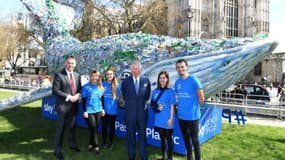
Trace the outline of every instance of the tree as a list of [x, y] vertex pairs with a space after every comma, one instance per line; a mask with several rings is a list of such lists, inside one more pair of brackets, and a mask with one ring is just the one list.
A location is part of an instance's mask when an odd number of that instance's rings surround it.
[[23, 56], [23, 52], [24, 52], [28, 43], [28, 38], [29, 36], [25, 30], [24, 26], [20, 24], [6, 23], [0, 23], [0, 42], [1, 40], [0, 47], [0, 59], [3, 60], [7, 60], [12, 68], [12, 71], [16, 71], [17, 66], [23, 64], [21, 63], [25, 63], [25, 61], [19, 62], [19, 59]]
[[86, 0], [81, 0], [84, 4], [83, 12], [81, 20], [80, 27], [73, 32], [72, 34], [76, 37], [82, 41], [93, 39], [99, 37], [103, 37], [108, 35], [124, 33], [141, 31], [147, 33], [161, 35], [166, 35], [168, 31], [167, 22], [167, 3], [163, 0], [148, 0], [143, 3], [138, 3], [137, 0], [106, 0], [102, 1]]

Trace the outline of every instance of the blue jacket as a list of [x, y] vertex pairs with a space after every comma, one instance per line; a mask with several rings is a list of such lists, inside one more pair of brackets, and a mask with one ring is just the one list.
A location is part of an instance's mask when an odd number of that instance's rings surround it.
[[136, 94], [134, 82], [132, 76], [130, 76], [125, 79], [124, 80], [121, 87], [122, 95], [125, 102], [125, 119], [128, 120], [146, 120], [147, 111], [146, 102], [150, 97], [151, 87], [149, 79], [146, 77], [140, 76], [139, 83], [139, 88], [138, 95]]

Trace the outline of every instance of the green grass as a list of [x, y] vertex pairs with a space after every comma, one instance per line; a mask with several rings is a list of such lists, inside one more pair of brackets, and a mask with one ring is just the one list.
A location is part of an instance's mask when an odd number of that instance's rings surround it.
[[[45, 119], [41, 117], [41, 101], [37, 101], [13, 109], [1, 111], [0, 114], [0, 160], [46, 160], [55, 159], [53, 155], [53, 148], [55, 125], [55, 121]], [[202, 145], [202, 160], [278, 160], [285, 159], [285, 128], [254, 125], [239, 126], [231, 124], [223, 123], [223, 131], [218, 135]], [[88, 144], [88, 129], [79, 127], [77, 129], [77, 142], [82, 151], [79, 153], [75, 153], [69, 150], [65, 138], [64, 145], [64, 153], [67, 160], [89, 160], [93, 159], [104, 160], [120, 160], [127, 159], [127, 152], [125, 144], [125, 139], [120, 138], [116, 138], [112, 150], [102, 150], [99, 155], [95, 155], [94, 153], [88, 152], [86, 148]], [[149, 159], [153, 160], [160, 157], [160, 150], [157, 148], [149, 146], [148, 148], [149, 154]], [[0, 92], [0, 98], [4, 98], [15, 94], [16, 93]], [[183, 160], [186, 158], [180, 155], [175, 155], [174, 160]]]

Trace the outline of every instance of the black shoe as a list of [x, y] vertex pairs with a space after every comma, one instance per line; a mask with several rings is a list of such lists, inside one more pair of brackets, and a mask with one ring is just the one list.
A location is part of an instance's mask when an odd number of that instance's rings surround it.
[[59, 160], [64, 160], [64, 157], [62, 153], [55, 153], [54, 151], [54, 154], [57, 158]]
[[72, 147], [68, 148], [76, 152], [80, 152], [80, 149], [77, 147]]
[[102, 146], [102, 148], [107, 148], [108, 144], [107, 146], [107, 143], [103, 143]]
[[112, 143], [110, 143], [107, 145], [107, 149], [111, 150], [112, 148]]

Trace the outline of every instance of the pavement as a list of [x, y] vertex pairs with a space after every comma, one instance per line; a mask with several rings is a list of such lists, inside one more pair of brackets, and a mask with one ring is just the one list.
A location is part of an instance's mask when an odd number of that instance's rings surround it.
[[18, 93], [25, 92], [25, 91], [18, 90], [14, 90], [10, 89], [0, 88], [0, 91], [5, 91]]
[[245, 117], [247, 121], [246, 120], [246, 124], [251, 124], [262, 125], [267, 126], [284, 127], [285, 129], [285, 119], [283, 118], [284, 119], [279, 119], [272, 117], [268, 117], [258, 116], [252, 115], [248, 116], [248, 115]]

